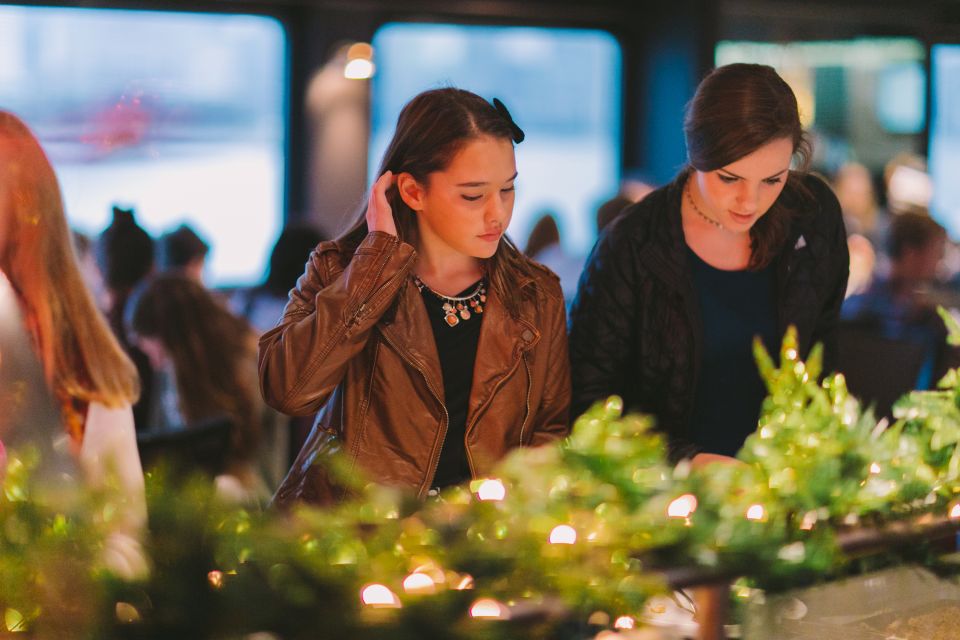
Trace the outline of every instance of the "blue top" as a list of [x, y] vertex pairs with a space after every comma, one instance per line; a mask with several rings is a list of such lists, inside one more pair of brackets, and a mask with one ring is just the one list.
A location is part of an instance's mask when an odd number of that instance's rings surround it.
[[703, 452], [734, 456], [748, 435], [755, 431], [766, 389], [759, 375], [752, 351], [753, 337], [759, 335], [772, 355], [778, 352], [778, 342], [775, 269], [773, 263], [758, 271], [725, 271], [709, 265], [688, 247], [690, 265], [702, 319], [703, 335], [702, 361], [694, 395], [694, 406], [690, 433], [694, 444]]

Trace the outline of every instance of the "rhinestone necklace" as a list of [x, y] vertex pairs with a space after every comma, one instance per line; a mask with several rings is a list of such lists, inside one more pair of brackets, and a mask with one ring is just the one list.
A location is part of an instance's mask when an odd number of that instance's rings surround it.
[[719, 229], [724, 230], [725, 228], [721, 222], [709, 216], [699, 209], [692, 196], [689, 179], [688, 181], [685, 190], [689, 202], [695, 212], [706, 221]]
[[475, 290], [468, 295], [459, 297], [453, 296], [448, 296], [438, 293], [425, 284], [415, 273], [413, 277], [414, 283], [420, 292], [427, 291], [443, 302], [442, 308], [447, 325], [453, 327], [459, 324], [461, 319], [465, 321], [471, 318], [472, 313], [482, 314], [484, 310], [483, 305], [486, 301], [486, 286], [483, 278], [478, 282]]

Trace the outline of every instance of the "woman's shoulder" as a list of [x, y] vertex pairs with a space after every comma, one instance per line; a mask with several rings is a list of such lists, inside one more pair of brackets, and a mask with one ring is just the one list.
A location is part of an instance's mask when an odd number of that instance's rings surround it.
[[843, 222], [840, 204], [834, 192], [825, 179], [816, 173], [809, 173], [802, 176], [798, 182], [799, 186], [795, 197], [800, 199], [800, 208], [805, 214], [802, 219], [805, 224], [825, 235], [833, 235], [843, 230]]
[[538, 298], [550, 302], [556, 302], [563, 306], [563, 294], [559, 276], [546, 266], [528, 258], [524, 257], [529, 270], [529, 280], [526, 284], [533, 287], [539, 293]]

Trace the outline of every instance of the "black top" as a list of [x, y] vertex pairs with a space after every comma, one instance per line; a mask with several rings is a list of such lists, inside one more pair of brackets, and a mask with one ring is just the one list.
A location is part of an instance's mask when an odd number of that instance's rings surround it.
[[[644, 200], [628, 208], [602, 233], [585, 268], [571, 312], [570, 352], [573, 396], [571, 411], [575, 417], [596, 401], [615, 393], [623, 398], [625, 409], [654, 415], [658, 429], [668, 435], [672, 459], [697, 453], [690, 430], [695, 388], [703, 361], [703, 323], [682, 227], [681, 210], [686, 171], [672, 183], [649, 194]], [[789, 180], [777, 204], [792, 209], [787, 236], [774, 260], [778, 332], [781, 336], [788, 325], [797, 326], [800, 353], [805, 358], [813, 344], [823, 341], [825, 370], [830, 371], [836, 350], [836, 326], [846, 287], [848, 268], [848, 251], [839, 203], [826, 184], [812, 175]]]
[[774, 268], [771, 264], [759, 271], [728, 271], [713, 267], [688, 248], [688, 254], [701, 315], [703, 320], [703, 347], [701, 369], [696, 385], [691, 423], [691, 439], [698, 450], [734, 457], [748, 435], [756, 429], [760, 408], [766, 392], [752, 354], [753, 336], [760, 336], [769, 351], [776, 354], [778, 347]]
[[[464, 482], [472, 478], [466, 454], [465, 431], [474, 366], [483, 314], [471, 313], [469, 319], [461, 320], [454, 326], [448, 326], [443, 308], [444, 300], [424, 286], [421, 293], [432, 328], [439, 357], [444, 388], [445, 404], [449, 418], [447, 431], [442, 447], [432, 487], [444, 487]], [[479, 281], [455, 296], [460, 297], [469, 295], [477, 289]]]

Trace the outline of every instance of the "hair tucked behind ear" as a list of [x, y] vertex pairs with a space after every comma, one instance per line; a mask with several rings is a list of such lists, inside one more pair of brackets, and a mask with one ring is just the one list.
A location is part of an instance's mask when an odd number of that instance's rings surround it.
[[[486, 136], [512, 141], [522, 141], [523, 133], [503, 106], [499, 109], [476, 94], [461, 89], [445, 88], [423, 92], [411, 100], [401, 111], [395, 133], [386, 150], [377, 173], [377, 178], [389, 170], [395, 174], [408, 173], [419, 182], [425, 182], [430, 174], [447, 168], [458, 151], [471, 141]], [[535, 279], [534, 266], [505, 235], [496, 252], [487, 262], [487, 271], [491, 287], [503, 301], [509, 313], [517, 316], [523, 296], [532, 296], [531, 292], [516, 285], [519, 281]], [[406, 205], [395, 187], [390, 187], [386, 195], [393, 212], [399, 239], [416, 247], [419, 241], [415, 213]], [[365, 218], [366, 200], [359, 209], [356, 222], [338, 239], [348, 246], [358, 246], [368, 232]]]

